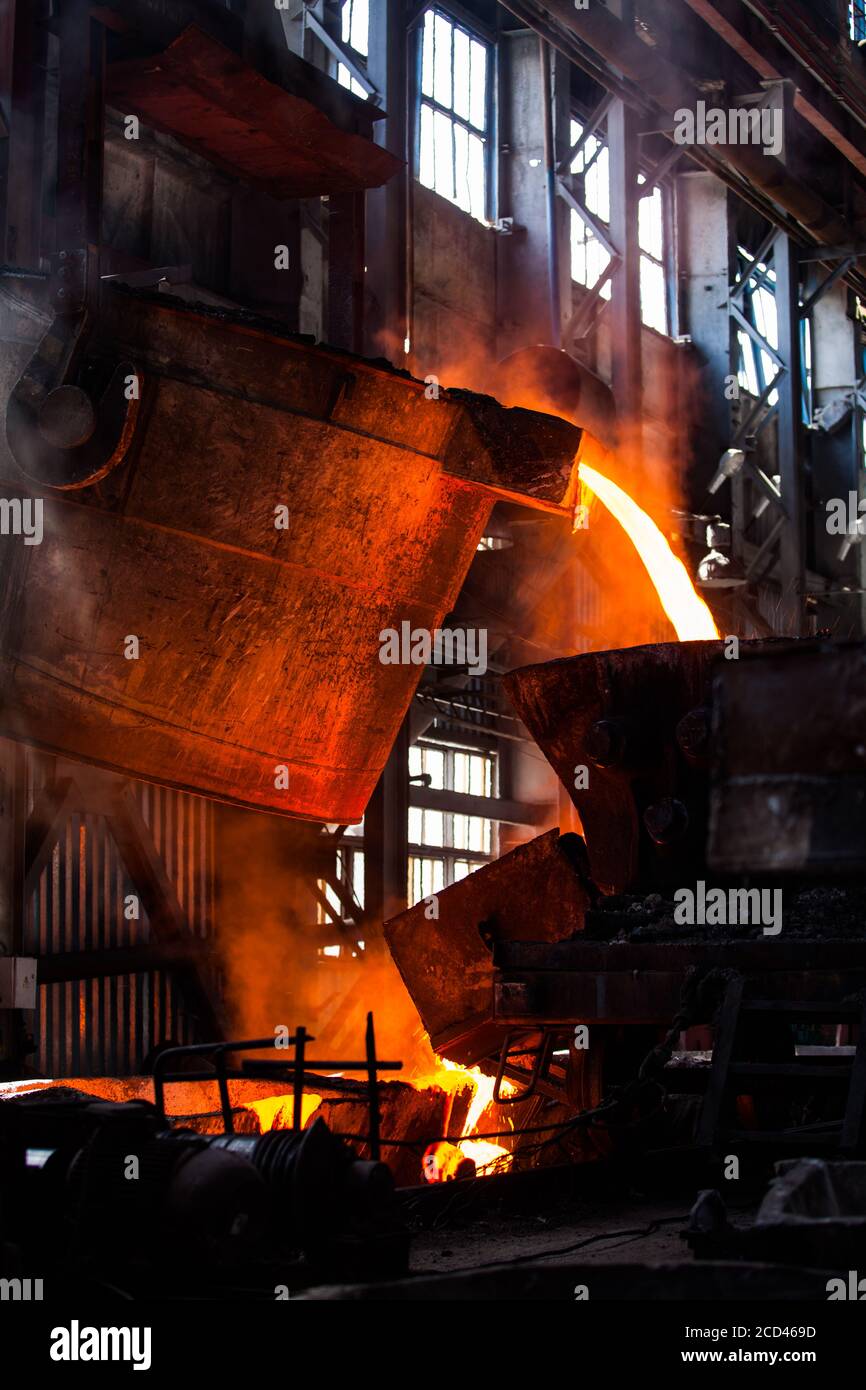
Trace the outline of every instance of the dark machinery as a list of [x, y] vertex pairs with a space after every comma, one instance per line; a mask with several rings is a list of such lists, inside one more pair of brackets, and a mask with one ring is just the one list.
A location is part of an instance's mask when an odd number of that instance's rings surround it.
[[[187, 1071], [168, 1072], [181, 1053], [214, 1053], [217, 1069], [202, 1073], [223, 1087], [228, 1077], [253, 1075], [248, 1068], [229, 1070], [226, 1055], [258, 1045], [238, 1042], [169, 1051], [157, 1058], [156, 1103], [95, 1101], [67, 1090], [29, 1094], [0, 1103], [0, 1273], [4, 1277], [43, 1277], [49, 1296], [53, 1282], [138, 1297], [196, 1289], [199, 1297], [234, 1295], [273, 1298], [278, 1288], [292, 1289], [319, 1279], [384, 1277], [405, 1272], [409, 1240], [395, 1209], [393, 1177], [370, 1140], [373, 1157], [364, 1160], [319, 1118], [308, 1128], [271, 1130], [262, 1134], [235, 1134], [228, 1119], [225, 1135], [206, 1135], [171, 1127], [162, 1107], [163, 1082], [198, 1079]], [[299, 1030], [290, 1064], [257, 1063], [252, 1071], [275, 1067], [298, 1099], [310, 1077], [302, 1055], [306, 1036]], [[376, 1091], [378, 1069], [392, 1070], [398, 1065], [379, 1062], [369, 1051], [364, 1061], [335, 1063], [342, 1071], [365, 1070], [371, 1078], [370, 1136], [377, 1134]]]
[[[614, 1088], [642, 1079], [663, 1095], [697, 1096], [692, 1140], [707, 1151], [863, 1152], [866, 1141], [866, 939], [863, 928], [863, 644], [779, 640], [743, 644], [729, 655], [721, 641], [666, 644], [590, 654], [513, 671], [504, 681], [512, 702], [567, 789], [579, 813], [585, 838], [550, 832], [441, 893], [439, 918], [417, 930], [417, 907], [395, 919], [385, 928], [391, 951], [439, 1050], [519, 1083], [521, 1099], [537, 1092], [580, 1108], [596, 1106]], [[452, 970], [454, 945], [472, 942], [480, 963], [467, 973]], [[724, 903], [722, 914], [680, 912], [684, 889], [696, 901]], [[692, 1029], [693, 1042], [691, 1059], [679, 1053], [681, 1035]], [[588, 1033], [588, 1045], [574, 1046], [580, 1024]]]

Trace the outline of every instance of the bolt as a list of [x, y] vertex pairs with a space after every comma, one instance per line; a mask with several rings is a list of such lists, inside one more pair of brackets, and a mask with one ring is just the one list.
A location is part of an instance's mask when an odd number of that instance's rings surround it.
[[689, 818], [687, 808], [683, 803], [675, 798], [664, 797], [646, 809], [643, 816], [644, 824], [653, 842], [659, 846], [668, 846], [683, 838], [688, 828]]
[[624, 760], [627, 742], [627, 728], [623, 720], [604, 718], [593, 723], [587, 732], [585, 743], [586, 755], [590, 762], [600, 768], [616, 766]]
[[690, 710], [679, 722], [676, 729], [677, 742], [686, 760], [694, 766], [706, 766], [709, 760], [711, 726], [710, 711], [705, 705]]

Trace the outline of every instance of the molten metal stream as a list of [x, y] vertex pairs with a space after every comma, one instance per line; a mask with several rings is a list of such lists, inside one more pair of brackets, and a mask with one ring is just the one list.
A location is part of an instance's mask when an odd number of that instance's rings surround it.
[[659, 527], [634, 501], [625, 491], [583, 460], [578, 463], [579, 479], [608, 509], [624, 529], [635, 547], [657, 592], [663, 608], [681, 641], [713, 639], [720, 636], [708, 606], [696, 592], [684, 564], [673, 552]]

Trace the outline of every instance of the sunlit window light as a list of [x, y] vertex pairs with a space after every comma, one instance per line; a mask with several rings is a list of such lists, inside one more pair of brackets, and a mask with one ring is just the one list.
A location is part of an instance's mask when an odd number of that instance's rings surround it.
[[[341, 41], [353, 50], [358, 59], [367, 59], [369, 46], [369, 0], [343, 0], [341, 11]], [[337, 82], [360, 98], [366, 100], [368, 96], [367, 90], [353, 77], [345, 64], [339, 63], [337, 67]]]
[[[407, 891], [409, 904], [413, 905], [450, 884], [461, 880], [495, 855], [498, 847], [498, 827], [495, 821], [483, 816], [410, 807], [408, 817], [409, 858]], [[438, 790], [448, 790], [479, 797], [495, 797], [497, 793], [497, 762], [495, 753], [422, 741], [411, 746], [409, 753], [409, 774], [413, 779], [425, 774], [431, 779], [426, 785]]]
[[420, 182], [480, 221], [487, 221], [488, 46], [437, 9], [426, 11], [422, 36], [422, 68], [417, 175]]

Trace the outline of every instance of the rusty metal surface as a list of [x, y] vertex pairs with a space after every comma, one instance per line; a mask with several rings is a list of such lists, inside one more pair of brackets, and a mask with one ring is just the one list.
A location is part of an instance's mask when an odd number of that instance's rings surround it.
[[[45, 536], [39, 546], [4, 537], [0, 559], [0, 732], [143, 779], [285, 814], [346, 824], [360, 819], [421, 674], [421, 665], [380, 663], [380, 632], [388, 627], [436, 628], [453, 605], [496, 495], [506, 493], [546, 507], [562, 500], [581, 432], [565, 422], [457, 391], [426, 400], [424, 384], [378, 364], [273, 334], [254, 319], [191, 310], [166, 296], [106, 291], [89, 353], [130, 359], [140, 378], [141, 402], [135, 438], [124, 459], [96, 486], [61, 492], [43, 488]], [[0, 474], [7, 496], [30, 491], [8, 455], [0, 449]], [[139, 659], [124, 659], [126, 636], [139, 637]], [[275, 529], [275, 507], [288, 506], [288, 530]], [[276, 786], [281, 767], [288, 768], [288, 787]]]
[[710, 867], [720, 871], [742, 873], [862, 873], [866, 868], [866, 647], [863, 643], [788, 642], [759, 654], [746, 651], [742, 661], [721, 663], [714, 680], [714, 746], [708, 852]]
[[152, 127], [168, 133], [222, 169], [284, 199], [353, 192], [381, 186], [402, 167], [402, 161], [364, 135], [341, 129], [310, 101], [271, 82], [238, 56], [196, 27], [190, 25], [161, 55], [110, 64], [107, 74], [107, 101], [125, 113], [134, 113]]
[[385, 934], [391, 953], [436, 1049], [464, 1063], [487, 1056], [496, 1042], [496, 1032], [491, 1033], [494, 943], [506, 941], [560, 941], [581, 930], [589, 896], [575, 864], [575, 852], [579, 853], [579, 836], [564, 836], [554, 829], [480, 869], [437, 895], [439, 917], [431, 920], [424, 901], [386, 923]]
[[[581, 816], [593, 879], [605, 893], [620, 893], [640, 882], [649, 885], [689, 881], [703, 862], [708, 793], [706, 773], [694, 756], [693, 720], [687, 721], [678, 739], [680, 721], [709, 703], [712, 664], [724, 651], [721, 640], [658, 644], [576, 656], [516, 670], [503, 677], [510, 700], [562, 782]], [[586, 769], [587, 786], [574, 787], [578, 768]]]

